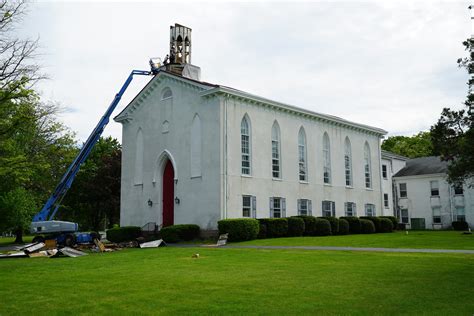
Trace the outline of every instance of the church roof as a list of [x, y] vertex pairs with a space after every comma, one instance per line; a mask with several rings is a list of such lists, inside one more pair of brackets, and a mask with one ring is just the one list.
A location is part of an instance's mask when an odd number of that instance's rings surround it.
[[202, 97], [208, 97], [216, 95], [225, 95], [245, 99], [251, 102], [277, 108], [288, 112], [292, 112], [301, 115], [335, 123], [341, 125], [363, 130], [371, 132], [380, 136], [387, 134], [387, 131], [380, 128], [358, 123], [352, 122], [336, 116], [316, 112], [272, 100], [243, 91], [234, 88], [192, 79], [175, 74], [165, 70], [160, 70], [137, 95], [118, 115], [114, 117], [114, 121], [122, 121], [126, 117], [129, 108], [149, 87], [156, 78], [163, 75], [172, 77], [176, 79], [185, 81], [201, 88], [202, 90], [200, 93]]
[[447, 162], [440, 159], [440, 157], [434, 156], [424, 157], [419, 158], [411, 159], [406, 162], [406, 166], [397, 172], [393, 177], [399, 177], [421, 175], [438, 174], [447, 172]]

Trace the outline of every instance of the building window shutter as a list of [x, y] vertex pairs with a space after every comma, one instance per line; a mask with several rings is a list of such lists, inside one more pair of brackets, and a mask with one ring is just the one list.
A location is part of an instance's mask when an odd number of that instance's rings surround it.
[[252, 196], [251, 198], [252, 204], [252, 213], [251, 217], [254, 218], [256, 218], [256, 196]]
[[311, 216], [312, 216], [312, 201], [310, 200], [308, 200], [308, 215]]
[[283, 218], [286, 217], [286, 198], [281, 198], [281, 215], [282, 213], [281, 217]]
[[353, 203], [353, 216], [357, 216], [357, 208], [356, 203]]
[[297, 209], [298, 215], [301, 215], [301, 199], [297, 199]]
[[333, 202], [335, 201], [331, 202], [332, 206], [332, 216], [335, 217], [335, 202]]
[[268, 217], [273, 218], [273, 212], [274, 208], [273, 197], [270, 197], [270, 216]]

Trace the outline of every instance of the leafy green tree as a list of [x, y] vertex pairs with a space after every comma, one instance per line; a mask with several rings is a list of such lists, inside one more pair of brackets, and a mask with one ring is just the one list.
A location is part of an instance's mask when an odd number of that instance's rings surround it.
[[431, 127], [431, 136], [435, 154], [441, 156], [442, 159], [449, 162], [448, 167], [448, 181], [457, 184], [465, 182], [473, 186], [474, 182], [474, 95], [473, 91], [474, 83], [474, 39], [471, 38], [463, 42], [465, 50], [469, 52], [468, 57], [458, 59], [458, 64], [460, 68], [464, 68], [468, 71], [469, 78], [467, 83], [468, 87], [468, 92], [465, 104], [466, 109], [456, 110], [452, 110], [449, 108], [444, 108], [437, 123]]
[[93, 148], [89, 157], [83, 165], [77, 175], [64, 201], [60, 216], [65, 219], [76, 221], [80, 224], [82, 230], [102, 230], [105, 226], [110, 227], [114, 224], [119, 222], [120, 208], [121, 151], [121, 145], [115, 138], [108, 137], [106, 138], [100, 138]]
[[433, 145], [432, 145], [430, 132], [419, 132], [419, 133], [410, 137], [406, 136], [395, 136], [389, 137], [383, 141], [382, 145], [382, 149], [388, 151], [407, 157], [412, 158], [431, 156], [433, 155]]
[[36, 202], [32, 194], [23, 188], [18, 187], [0, 196], [0, 231], [13, 231], [16, 235], [15, 243], [22, 243], [23, 232], [30, 226], [32, 216], [37, 212]]

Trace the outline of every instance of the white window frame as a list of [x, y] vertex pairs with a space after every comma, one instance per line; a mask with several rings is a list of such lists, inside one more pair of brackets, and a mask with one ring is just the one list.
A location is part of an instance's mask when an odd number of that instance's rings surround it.
[[332, 180], [331, 169], [331, 160], [330, 141], [327, 132], [325, 132], [323, 136], [323, 180], [324, 184], [331, 184]]
[[350, 140], [346, 136], [345, 143], [344, 153], [345, 152], [344, 158], [345, 178], [345, 184], [348, 188], [353, 186], [352, 173], [352, 156], [351, 145]]
[[368, 190], [372, 188], [372, 180], [371, 163], [371, 159], [370, 154], [371, 156], [369, 144], [365, 141], [364, 148], [364, 170], [365, 186]]
[[335, 203], [334, 201], [324, 200], [322, 202], [322, 216], [327, 217], [335, 217], [335, 211], [336, 213], [335, 207]]
[[[407, 224], [409, 224], [410, 219], [409, 212], [408, 208], [401, 208], [400, 211], [400, 223]], [[406, 216], [404, 216], [404, 212], [406, 212]], [[403, 220], [406, 218], [406, 221]]]
[[375, 205], [370, 203], [366, 203], [365, 206], [365, 216], [376, 216], [376, 210]]
[[[345, 202], [345, 216], [350, 217], [357, 216], [356, 203], [352, 202]], [[350, 212], [349, 210], [350, 208]]]
[[455, 212], [454, 216], [456, 221], [466, 221], [466, 217], [465, 206], [455, 206]]
[[281, 197], [270, 197], [270, 218], [285, 218], [286, 216], [286, 199]]
[[308, 199], [298, 199], [297, 202], [297, 211], [299, 216], [312, 216], [312, 201]]
[[433, 206], [432, 209], [432, 220], [433, 224], [442, 224], [441, 213], [441, 207], [439, 206]]
[[[454, 195], [464, 195], [464, 189], [462, 185], [455, 185], [453, 188]], [[457, 190], [460, 190], [461, 193], [456, 193]]]
[[430, 182], [430, 196], [433, 197], [438, 197], [440, 196], [439, 187], [439, 181], [437, 180], [433, 180], [431, 181]]
[[272, 127], [272, 137], [271, 141], [272, 145], [271, 151], [272, 159], [272, 177], [275, 179], [281, 179], [281, 142], [280, 129], [278, 123], [275, 121]]
[[[241, 174], [247, 176], [251, 175], [252, 160], [251, 149], [251, 127], [250, 120], [246, 114], [241, 121]], [[248, 166], [245, 164], [248, 163]]]
[[299, 172], [298, 173], [298, 177], [299, 181], [306, 182], [308, 181], [307, 157], [307, 153], [306, 146], [307, 146], [306, 137], [305, 131], [303, 127], [301, 127], [298, 134], [298, 167]]
[[383, 195], [384, 199], [384, 208], [387, 209], [389, 208], [389, 195], [388, 193], [384, 193]]
[[[242, 195], [242, 217], [245, 218], [256, 218], [256, 197], [251, 195]], [[245, 215], [245, 212], [248, 211], [248, 216]], [[249, 204], [245, 205], [246, 204], [245, 201], [247, 200]]]
[[[406, 198], [408, 197], [407, 190], [407, 183], [399, 183], [399, 190], [400, 198]], [[404, 186], [404, 190], [402, 190], [402, 185]], [[402, 195], [402, 192], [404, 192], [404, 195]]]

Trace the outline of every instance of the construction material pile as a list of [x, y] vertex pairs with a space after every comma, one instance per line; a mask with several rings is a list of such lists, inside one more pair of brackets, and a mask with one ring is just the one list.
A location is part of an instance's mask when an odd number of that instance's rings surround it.
[[104, 243], [97, 239], [96, 238], [92, 244], [77, 244], [72, 247], [61, 246], [57, 244], [55, 240], [47, 240], [44, 242], [39, 242], [27, 244], [23, 246], [15, 247], [15, 249], [4, 254], [0, 254], [0, 259], [15, 258], [22, 258], [47, 257], [51, 258], [64, 257], [78, 257], [87, 255], [92, 252], [110, 252], [120, 250], [124, 248], [154, 248], [166, 245], [162, 239], [146, 242], [139, 240], [114, 244], [116, 243]]

